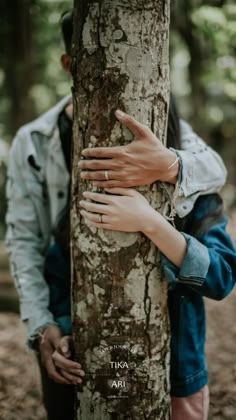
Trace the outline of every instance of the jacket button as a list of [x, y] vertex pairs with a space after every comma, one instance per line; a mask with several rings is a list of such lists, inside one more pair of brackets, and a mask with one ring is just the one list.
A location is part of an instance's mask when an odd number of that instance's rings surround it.
[[63, 198], [65, 194], [64, 193], [63, 191], [58, 191], [58, 195], [57, 193], [58, 198]]

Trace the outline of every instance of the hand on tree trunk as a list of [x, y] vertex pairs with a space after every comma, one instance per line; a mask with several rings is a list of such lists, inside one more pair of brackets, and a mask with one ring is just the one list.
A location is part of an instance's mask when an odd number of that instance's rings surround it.
[[56, 382], [62, 384], [75, 384], [83, 382], [79, 378], [80, 375], [84, 377], [84, 373], [81, 369], [81, 365], [68, 359], [71, 355], [69, 348], [70, 337], [68, 336], [63, 337], [60, 328], [56, 325], [53, 324], [46, 327], [41, 335], [39, 339], [39, 350], [42, 362], [48, 372], [48, 376]]
[[69, 360], [72, 355], [73, 343], [72, 336], [65, 336], [61, 338], [57, 348], [54, 352], [52, 356], [55, 365], [57, 369], [66, 380], [68, 384], [76, 385], [82, 383], [81, 377], [85, 377], [85, 373], [82, 369], [81, 365], [75, 361]]
[[82, 153], [84, 157], [91, 158], [88, 160], [82, 160], [78, 163], [81, 170], [81, 178], [93, 181], [94, 185], [98, 187], [133, 187], [137, 186], [148, 185], [156, 181], [163, 181], [173, 183], [177, 181], [179, 166], [175, 153], [164, 146], [148, 127], [140, 123], [130, 116], [120, 111], [116, 111], [116, 118], [131, 131], [134, 136], [133, 141], [127, 145], [114, 147], [100, 147], [84, 149]]
[[106, 187], [105, 191], [110, 193], [108, 194], [95, 193], [87, 191], [83, 193], [83, 197], [88, 200], [81, 200], [79, 205], [83, 208], [80, 213], [90, 224], [98, 228], [127, 232], [137, 232], [146, 230], [150, 220], [157, 213], [150, 205], [145, 197], [136, 190], [127, 188], [115, 188], [107, 189]]

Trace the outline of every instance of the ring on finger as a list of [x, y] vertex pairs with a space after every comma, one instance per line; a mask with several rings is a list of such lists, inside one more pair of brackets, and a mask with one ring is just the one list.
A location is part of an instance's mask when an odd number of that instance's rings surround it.
[[104, 171], [105, 177], [105, 178], [108, 182], [109, 178], [109, 174], [108, 170], [106, 170]]

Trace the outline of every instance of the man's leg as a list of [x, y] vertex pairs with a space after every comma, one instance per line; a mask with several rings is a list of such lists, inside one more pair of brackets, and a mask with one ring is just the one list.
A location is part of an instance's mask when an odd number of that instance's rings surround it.
[[73, 414], [74, 408], [74, 385], [65, 385], [59, 384], [54, 381], [48, 377], [47, 371], [40, 361], [40, 356], [37, 357], [41, 375], [42, 386], [43, 396], [43, 402], [48, 416], [48, 420], [73, 420], [74, 418]]
[[206, 384], [201, 390], [194, 394], [188, 397], [183, 398], [175, 397], [171, 397], [171, 412], [172, 410], [171, 420], [208, 420], [209, 400], [209, 390]]

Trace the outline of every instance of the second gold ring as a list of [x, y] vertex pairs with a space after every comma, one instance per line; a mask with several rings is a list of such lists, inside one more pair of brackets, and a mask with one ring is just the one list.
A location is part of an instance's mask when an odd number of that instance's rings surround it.
[[104, 179], [109, 180], [109, 174], [108, 170], [106, 170], [104, 171], [105, 177], [106, 178]]

